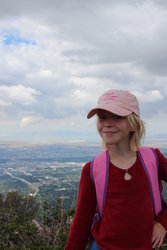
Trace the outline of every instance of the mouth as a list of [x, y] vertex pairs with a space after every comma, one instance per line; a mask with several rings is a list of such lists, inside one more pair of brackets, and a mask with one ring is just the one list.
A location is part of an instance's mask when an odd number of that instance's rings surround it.
[[108, 134], [114, 134], [119, 132], [117, 131], [103, 131], [103, 133]]

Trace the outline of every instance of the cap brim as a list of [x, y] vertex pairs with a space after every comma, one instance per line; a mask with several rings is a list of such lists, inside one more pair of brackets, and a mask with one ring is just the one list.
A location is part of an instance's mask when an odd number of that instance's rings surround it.
[[122, 107], [119, 107], [114, 105], [109, 107], [110, 108], [100, 105], [90, 111], [87, 116], [88, 120], [89, 119], [94, 116], [94, 115], [98, 113], [99, 110], [102, 110], [107, 111], [114, 114], [121, 116], [126, 116], [132, 113], [133, 112]]

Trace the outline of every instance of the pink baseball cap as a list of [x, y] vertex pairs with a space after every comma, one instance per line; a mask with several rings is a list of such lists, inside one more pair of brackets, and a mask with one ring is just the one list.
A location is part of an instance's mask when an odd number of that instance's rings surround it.
[[135, 115], [140, 116], [139, 104], [137, 99], [136, 96], [135, 96], [129, 92], [124, 90], [108, 90], [101, 96], [100, 97], [98, 101], [98, 105], [89, 112], [87, 116], [88, 119], [97, 114], [98, 110], [105, 110], [118, 115], [121, 116], [126, 116], [132, 113], [137, 114]]

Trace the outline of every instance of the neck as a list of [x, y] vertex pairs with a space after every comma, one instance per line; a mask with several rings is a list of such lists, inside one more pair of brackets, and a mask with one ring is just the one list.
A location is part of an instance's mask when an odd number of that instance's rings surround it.
[[129, 144], [125, 145], [118, 145], [120, 146], [113, 144], [115, 145], [110, 145], [107, 147], [110, 155], [113, 156], [119, 155], [119, 157], [122, 156], [123, 156], [123, 157], [132, 153], [134, 152], [132, 151]]
[[110, 159], [110, 160], [112, 163], [113, 164], [119, 168], [123, 169], [127, 169], [129, 168], [135, 163], [136, 159], [136, 152], [134, 152], [129, 148], [131, 147], [121, 147], [111, 146], [108, 148]]

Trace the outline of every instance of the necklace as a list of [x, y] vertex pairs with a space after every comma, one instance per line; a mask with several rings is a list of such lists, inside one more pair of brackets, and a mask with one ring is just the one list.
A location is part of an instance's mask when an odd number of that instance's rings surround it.
[[130, 174], [128, 172], [128, 168], [125, 173], [124, 178], [127, 182], [128, 181], [132, 178]]

